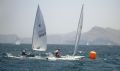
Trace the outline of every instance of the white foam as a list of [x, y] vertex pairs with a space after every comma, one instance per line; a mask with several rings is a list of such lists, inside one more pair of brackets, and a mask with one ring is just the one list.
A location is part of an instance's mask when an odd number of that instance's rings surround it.
[[40, 56], [31, 57], [21, 56], [15, 56], [10, 53], [7, 53], [7, 57], [20, 59], [44, 59]]
[[86, 56], [69, 56], [71, 55], [62, 56], [59, 58], [56, 57], [52, 55], [50, 55], [46, 57], [37, 56], [33, 57], [19, 56], [15, 56], [9, 53], [7, 53], [7, 56], [11, 58], [24, 59], [33, 59], [46, 60], [52, 61], [61, 60], [79, 60], [85, 57]]

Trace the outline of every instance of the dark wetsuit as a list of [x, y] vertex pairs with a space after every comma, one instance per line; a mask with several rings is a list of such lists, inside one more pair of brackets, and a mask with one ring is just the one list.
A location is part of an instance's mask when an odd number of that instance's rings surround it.
[[60, 54], [60, 50], [56, 50], [55, 53], [55, 57], [59, 57], [57, 58], [61, 57]]
[[22, 52], [23, 57], [24, 56], [27, 55], [26, 52]]
[[58, 53], [55, 53], [55, 56], [59, 58], [60, 57], [60, 53], [56, 52]]

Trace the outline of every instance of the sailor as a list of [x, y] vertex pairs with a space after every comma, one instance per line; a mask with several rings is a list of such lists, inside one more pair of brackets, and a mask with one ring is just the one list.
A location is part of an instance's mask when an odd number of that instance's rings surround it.
[[54, 51], [54, 53], [55, 57], [60, 58], [61, 57], [60, 53], [60, 49], [58, 49]]
[[23, 50], [22, 53], [23, 56], [26, 56], [27, 55], [26, 50]]

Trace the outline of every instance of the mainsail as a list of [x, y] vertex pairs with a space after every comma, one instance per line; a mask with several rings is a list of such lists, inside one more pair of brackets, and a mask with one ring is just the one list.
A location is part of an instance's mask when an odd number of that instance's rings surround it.
[[39, 5], [38, 6], [36, 16], [33, 30], [32, 42], [32, 46], [33, 50], [42, 51], [46, 51], [47, 47], [47, 43], [46, 30], [44, 22], [43, 16], [40, 10]]
[[81, 35], [82, 28], [83, 22], [83, 13], [84, 3], [82, 6], [80, 17], [79, 19], [77, 31], [75, 43], [75, 47], [74, 51], [73, 56], [76, 54], [79, 42]]

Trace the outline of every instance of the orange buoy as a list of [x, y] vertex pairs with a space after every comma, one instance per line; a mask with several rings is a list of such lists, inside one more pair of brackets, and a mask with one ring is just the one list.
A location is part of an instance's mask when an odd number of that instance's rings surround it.
[[96, 52], [94, 51], [90, 51], [89, 54], [89, 58], [92, 59], [96, 59]]

